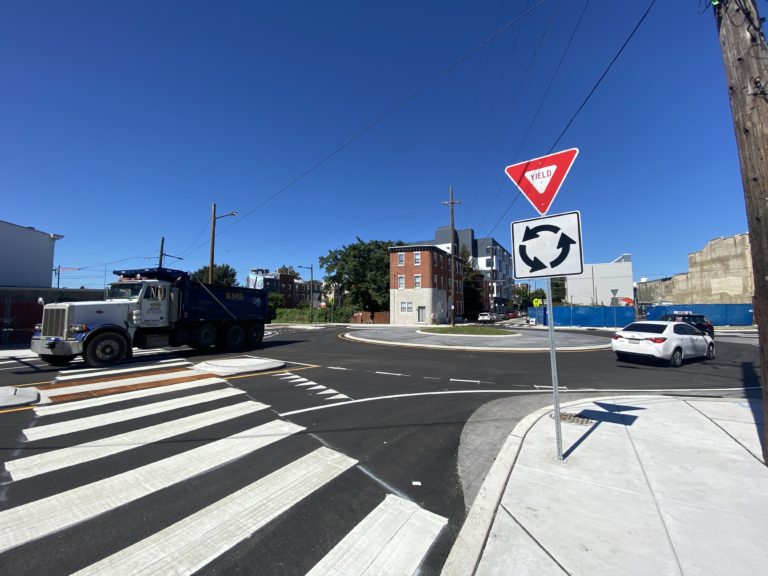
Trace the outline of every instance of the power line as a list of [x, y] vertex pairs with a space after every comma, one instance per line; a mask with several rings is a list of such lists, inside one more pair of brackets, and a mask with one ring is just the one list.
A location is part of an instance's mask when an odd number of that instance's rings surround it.
[[[587, 103], [612, 67], [631, 40], [650, 12], [657, 0], [652, 0], [647, 8], [621, 47], [613, 58], [581, 104], [574, 113], [565, 127], [549, 149], [548, 154], [551, 153], [570, 127], [575, 119]], [[510, 204], [494, 225], [489, 232], [489, 236], [504, 218], [522, 193], [518, 191]]]
[[377, 126], [427, 89], [444, 76], [467, 60], [519, 21], [523, 19], [537, 7], [543, 4], [545, 0], [539, 0], [536, 4], [523, 10], [520, 14], [499, 28], [482, 42], [449, 65], [435, 74], [431, 78], [369, 124], [350, 137], [347, 141], [322, 158], [285, 185], [228, 226], [220, 233], [222, 234], [237, 225], [252, 214], [293, 186], [347, 148], [357, 140]]

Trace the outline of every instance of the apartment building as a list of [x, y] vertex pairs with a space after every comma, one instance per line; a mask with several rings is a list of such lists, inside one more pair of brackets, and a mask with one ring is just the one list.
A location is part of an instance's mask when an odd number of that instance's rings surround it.
[[[449, 293], [451, 278], [450, 254], [437, 246], [426, 244], [399, 246], [389, 248], [390, 260], [390, 323], [403, 325], [416, 324], [445, 323], [450, 322]], [[454, 317], [462, 317], [464, 313], [463, 274], [463, 260], [454, 255], [453, 294]]]

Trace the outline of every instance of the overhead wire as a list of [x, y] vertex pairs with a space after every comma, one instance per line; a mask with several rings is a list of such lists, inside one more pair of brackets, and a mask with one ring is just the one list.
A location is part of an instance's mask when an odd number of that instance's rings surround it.
[[[612, 67], [636, 33], [648, 15], [655, 4], [657, 0], [651, 0], [649, 5], [632, 30], [624, 42], [582, 102], [573, 114], [563, 130], [558, 137], [550, 147], [547, 154], [551, 153], [571, 126], [578, 115], [588, 102], [602, 82]], [[494, 225], [489, 232], [488, 235], [492, 234], [495, 229], [504, 218], [522, 193], [519, 190], [507, 208]]]
[[324, 156], [286, 184], [222, 230], [217, 236], [228, 231], [289, 189], [336, 156], [360, 138], [366, 134], [407, 104], [444, 76], [467, 60], [519, 21], [523, 19], [547, 0], [539, 0], [534, 5], [526, 9], [495, 31], [487, 38], [453, 62], [438, 72], [392, 107], [383, 113], [363, 128], [355, 133], [351, 137], [328, 154]]

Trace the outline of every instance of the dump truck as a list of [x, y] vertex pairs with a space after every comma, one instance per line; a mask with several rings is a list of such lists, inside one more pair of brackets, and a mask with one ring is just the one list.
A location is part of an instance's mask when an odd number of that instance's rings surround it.
[[53, 366], [65, 366], [80, 354], [89, 367], [103, 367], [115, 364], [131, 356], [133, 348], [177, 347], [185, 345], [202, 350], [213, 346], [233, 352], [260, 347], [266, 326], [273, 318], [268, 305], [267, 290], [207, 284], [195, 280], [186, 272], [163, 267], [112, 271], [119, 279], [108, 287], [103, 301], [57, 303], [44, 304], [42, 323], [35, 327], [30, 349]]

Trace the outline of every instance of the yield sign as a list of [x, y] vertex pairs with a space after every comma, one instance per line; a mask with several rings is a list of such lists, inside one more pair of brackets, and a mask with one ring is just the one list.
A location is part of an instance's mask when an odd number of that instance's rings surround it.
[[506, 167], [505, 172], [541, 215], [546, 214], [579, 151], [577, 147]]

